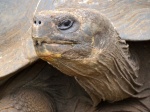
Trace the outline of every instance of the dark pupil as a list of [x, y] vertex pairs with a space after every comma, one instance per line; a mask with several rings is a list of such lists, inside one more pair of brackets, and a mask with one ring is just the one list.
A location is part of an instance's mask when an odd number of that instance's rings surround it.
[[62, 30], [66, 30], [72, 27], [73, 23], [73, 21], [71, 20], [65, 20], [61, 22], [58, 26], [59, 29]]
[[66, 26], [69, 26], [71, 22], [72, 21], [68, 20], [63, 23], [65, 27]]

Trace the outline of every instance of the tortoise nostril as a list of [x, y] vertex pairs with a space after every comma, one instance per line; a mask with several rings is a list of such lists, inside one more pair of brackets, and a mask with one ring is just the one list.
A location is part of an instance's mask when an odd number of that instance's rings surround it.
[[35, 20], [32, 22], [36, 25], [40, 25], [42, 22], [40, 20], [38, 21], [39, 20]]
[[41, 24], [41, 21], [37, 22], [40, 24]]

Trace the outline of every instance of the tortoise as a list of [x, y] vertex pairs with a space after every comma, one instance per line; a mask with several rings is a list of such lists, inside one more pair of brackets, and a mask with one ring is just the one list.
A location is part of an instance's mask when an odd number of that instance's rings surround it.
[[100, 0], [75, 0], [70, 2], [66, 0], [54, 10], [42, 11], [34, 16], [33, 23], [32, 31], [32, 35], [36, 52], [39, 57], [47, 62], [59, 70], [63, 73], [74, 78], [80, 85], [88, 94], [92, 100], [93, 107], [99, 107], [99, 112], [149, 112], [150, 110], [150, 48], [150, 0], [138, 0], [140, 1], [132, 0], [121, 0], [123, 1], [115, 0], [108, 1]]
[[[42, 60], [38, 60], [38, 56], [36, 55], [31, 37], [32, 16], [37, 12], [42, 10], [53, 9], [57, 4], [60, 8], [65, 2], [65, 6], [71, 5], [64, 1], [58, 1], [54, 2], [49, 0], [29, 0], [24, 1], [14, 0], [0, 0], [1, 19], [0, 24], [1, 24], [0, 35], [1, 42], [0, 43], [0, 91], [0, 111], [3, 112], [5, 111], [10, 112], [22, 112], [20, 111], [29, 112], [56, 112], [54, 111], [63, 112], [95, 112], [99, 112], [123, 111], [127, 109], [133, 111], [148, 111], [149, 109], [148, 101], [148, 97], [141, 99], [134, 98], [125, 99], [121, 101], [110, 103], [105, 102], [101, 102], [97, 107], [92, 106], [93, 102], [88, 93], [83, 89], [82, 85], [80, 86], [74, 78], [66, 75], [51, 66]], [[147, 21], [141, 23], [148, 29], [144, 30], [141, 30], [141, 35], [137, 34], [140, 38], [139, 40], [141, 41], [141, 39], [148, 42], [131, 42], [131, 45], [134, 49], [136, 44], [138, 49], [144, 48], [143, 55], [146, 54], [146, 58], [144, 55], [142, 66], [143, 64], [147, 68], [141, 68], [146, 72], [144, 76], [140, 75], [140, 78], [145, 82], [145, 75], [148, 81], [149, 80], [147, 71], [149, 67], [145, 65], [145, 60], [149, 59], [148, 58], [148, 54], [149, 36], [148, 26], [149, 21], [145, 18], [149, 17], [148, 9], [149, 11], [149, 1], [130, 1], [126, 0], [121, 3], [119, 1], [105, 1], [101, 0], [92, 2], [90, 1], [75, 1], [71, 1], [73, 5], [78, 2], [85, 6], [94, 7], [97, 3], [101, 4], [101, 9], [104, 9], [104, 15], [105, 13], [105, 7], [111, 10], [111, 6], [115, 9], [122, 3], [124, 8], [126, 8], [126, 5], [130, 3], [134, 6], [134, 10], [139, 8], [141, 13], [136, 15], [133, 11], [133, 15], [141, 17], [138, 17]], [[136, 36], [126, 36], [127, 32], [118, 29], [118, 31], [123, 32], [119, 34], [126, 35], [120, 37], [126, 40], [131, 40], [137, 41]], [[141, 96], [149, 94], [146, 90]], [[138, 28], [134, 28], [135, 32], [137, 31], [140, 26]], [[147, 44], [145, 49], [142, 44]], [[149, 87], [148, 84], [143, 87]], [[130, 12], [127, 9], [126, 13]], [[144, 15], [144, 18], [139, 15]], [[119, 17], [123, 15], [118, 15]], [[136, 19], [134, 16], [133, 19]], [[116, 14], [118, 13], [116, 10]], [[110, 16], [108, 12], [108, 16]], [[87, 4], [94, 4], [90, 5]], [[35, 24], [34, 20], [33, 23]], [[132, 38], [135, 37], [135, 39]]]
[[23, 1], [17, 0], [0, 0], [0, 14], [1, 18], [0, 25], [0, 68], [0, 112], [57, 112], [55, 111], [64, 112], [69, 112], [76, 111], [80, 110], [80, 112], [84, 112], [86, 110], [90, 111], [94, 111], [92, 105], [91, 100], [86, 93], [73, 78], [62, 75], [62, 73], [50, 66], [46, 62], [39, 60], [35, 52], [31, 36], [31, 30], [33, 15], [37, 12], [42, 10], [46, 10], [53, 9], [54, 5], [52, 0], [27, 0]]

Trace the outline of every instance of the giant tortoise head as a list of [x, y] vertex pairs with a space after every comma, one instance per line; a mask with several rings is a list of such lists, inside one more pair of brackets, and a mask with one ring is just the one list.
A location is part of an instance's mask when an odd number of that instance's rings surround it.
[[[112, 102], [122, 100], [131, 96], [135, 96], [139, 91], [138, 90], [143, 84], [138, 81], [139, 73], [139, 56], [134, 54], [126, 42], [126, 40], [140, 41], [145, 40], [149, 40], [150, 38], [147, 34], [149, 34], [149, 27], [146, 22], [150, 23], [148, 19], [150, 14], [148, 9], [147, 13], [143, 12], [142, 14], [145, 14], [145, 19], [143, 20], [139, 17], [133, 15], [139, 10], [135, 8], [133, 13], [126, 13], [128, 9], [124, 11], [120, 14], [117, 10], [113, 12], [121, 15], [112, 15], [113, 11], [109, 13], [107, 11], [104, 7], [105, 13], [97, 8], [101, 4], [96, 5], [94, 10], [92, 2], [88, 7], [83, 5], [84, 3], [80, 5], [69, 5], [69, 6], [65, 4], [60, 8], [54, 11], [43, 11], [39, 13], [34, 17], [33, 21], [32, 36], [34, 41], [34, 45], [37, 53], [40, 58], [49, 62], [50, 64], [69, 76], [74, 76], [79, 83], [91, 97], [96, 106], [101, 100], [108, 101]], [[128, 20], [129, 17], [133, 17], [139, 23], [132, 24], [132, 21]], [[142, 28], [142, 24], [146, 25], [144, 32]], [[130, 2], [124, 3], [127, 8]], [[126, 18], [122, 17], [122, 13], [125, 14]], [[134, 5], [137, 6], [136, 2]], [[117, 20], [113, 19], [116, 18]]]

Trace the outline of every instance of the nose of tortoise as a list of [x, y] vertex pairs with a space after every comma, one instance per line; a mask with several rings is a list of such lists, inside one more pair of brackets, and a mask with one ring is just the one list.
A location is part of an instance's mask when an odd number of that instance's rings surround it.
[[36, 45], [41, 45], [42, 42], [46, 40], [44, 39], [48, 39], [50, 34], [51, 34], [52, 30], [51, 25], [52, 27], [52, 21], [50, 16], [45, 14], [38, 14], [34, 16], [32, 26], [32, 37], [35, 44]]
[[53, 27], [52, 29], [53, 24], [50, 14], [44, 14], [46, 13], [42, 14], [40, 13], [36, 15], [35, 15], [33, 19], [32, 28], [32, 37], [35, 38], [35, 39], [48, 37], [49, 34], [51, 34]]
[[41, 38], [42, 37], [39, 31], [40, 31], [41, 27], [42, 27], [44, 22], [41, 18], [42, 17], [37, 17], [35, 16], [33, 20], [32, 29], [32, 37], [35, 38]]

